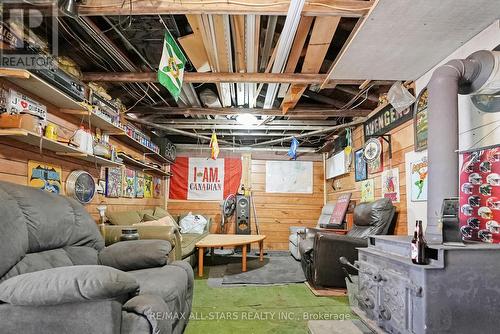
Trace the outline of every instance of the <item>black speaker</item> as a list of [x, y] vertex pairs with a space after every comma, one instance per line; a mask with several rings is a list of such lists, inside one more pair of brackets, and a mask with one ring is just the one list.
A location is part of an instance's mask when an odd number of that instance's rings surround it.
[[251, 234], [250, 215], [250, 203], [249, 198], [244, 196], [238, 195], [236, 202], [236, 234]]

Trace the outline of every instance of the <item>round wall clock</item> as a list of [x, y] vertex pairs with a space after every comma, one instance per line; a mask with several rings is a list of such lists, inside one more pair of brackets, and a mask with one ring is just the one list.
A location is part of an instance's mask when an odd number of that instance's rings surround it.
[[96, 185], [94, 179], [88, 172], [79, 170], [71, 172], [67, 179], [66, 184], [66, 194], [71, 197], [72, 197], [81, 203], [84, 204], [91, 202], [95, 194]]
[[380, 155], [382, 150], [382, 146], [380, 140], [377, 138], [369, 138], [365, 143], [363, 149], [363, 158], [367, 161], [365, 162], [370, 163], [376, 160]]

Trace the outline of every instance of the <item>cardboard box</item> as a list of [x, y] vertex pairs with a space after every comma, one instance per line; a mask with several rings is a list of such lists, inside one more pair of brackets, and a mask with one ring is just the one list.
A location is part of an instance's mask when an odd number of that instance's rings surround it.
[[12, 115], [2, 114], [0, 117], [0, 128], [17, 128], [23, 129], [37, 133], [38, 131], [38, 127], [40, 120], [36, 117], [32, 115], [26, 114], [18, 114]]

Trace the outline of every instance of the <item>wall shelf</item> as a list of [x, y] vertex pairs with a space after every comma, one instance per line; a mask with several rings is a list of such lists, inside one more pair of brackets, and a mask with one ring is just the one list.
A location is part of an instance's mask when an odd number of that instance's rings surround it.
[[154, 159], [163, 163], [169, 162], [166, 158], [161, 155], [148, 147], [142, 144], [125, 133], [120, 133], [122, 134], [113, 134], [116, 138], [124, 143], [133, 147], [141, 152], [145, 154], [150, 158]]
[[118, 152], [118, 156], [122, 159], [123, 159], [124, 163], [141, 169], [142, 171], [146, 171], [154, 173], [163, 176], [170, 176], [171, 174], [159, 168], [154, 167], [143, 162], [139, 160], [133, 158], [125, 154], [119, 153]]
[[90, 117], [90, 123], [94, 128], [98, 128], [102, 131], [108, 134], [113, 135], [125, 135], [125, 131], [120, 127], [112, 123], [101, 117], [96, 113], [85, 110], [59, 109], [64, 113], [83, 117], [83, 121], [82, 124], [87, 125]]
[[0, 68], [0, 77], [22, 88], [28, 92], [36, 96], [47, 99], [52, 104], [62, 109], [85, 111], [85, 108], [80, 103], [64, 93], [29, 71], [22, 69]]
[[42, 149], [48, 150], [62, 156], [69, 156], [78, 159], [94, 163], [103, 166], [120, 166], [123, 164], [97, 156], [87, 154], [80, 151], [76, 148], [70, 146], [44, 137], [24, 129], [0, 129], [0, 137], [8, 138], [37, 147], [42, 146]]

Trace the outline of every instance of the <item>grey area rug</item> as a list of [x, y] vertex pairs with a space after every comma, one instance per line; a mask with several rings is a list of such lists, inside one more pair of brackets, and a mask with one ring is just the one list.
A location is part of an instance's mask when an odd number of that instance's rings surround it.
[[247, 263], [247, 272], [242, 272], [241, 262], [234, 262], [227, 264], [225, 272], [222, 281], [223, 285], [229, 284], [233, 285], [238, 284], [276, 284], [299, 283], [305, 282], [306, 279], [301, 268], [300, 263], [290, 256], [272, 256], [265, 258], [263, 262], [259, 261], [258, 257], [252, 258], [248, 258]]

